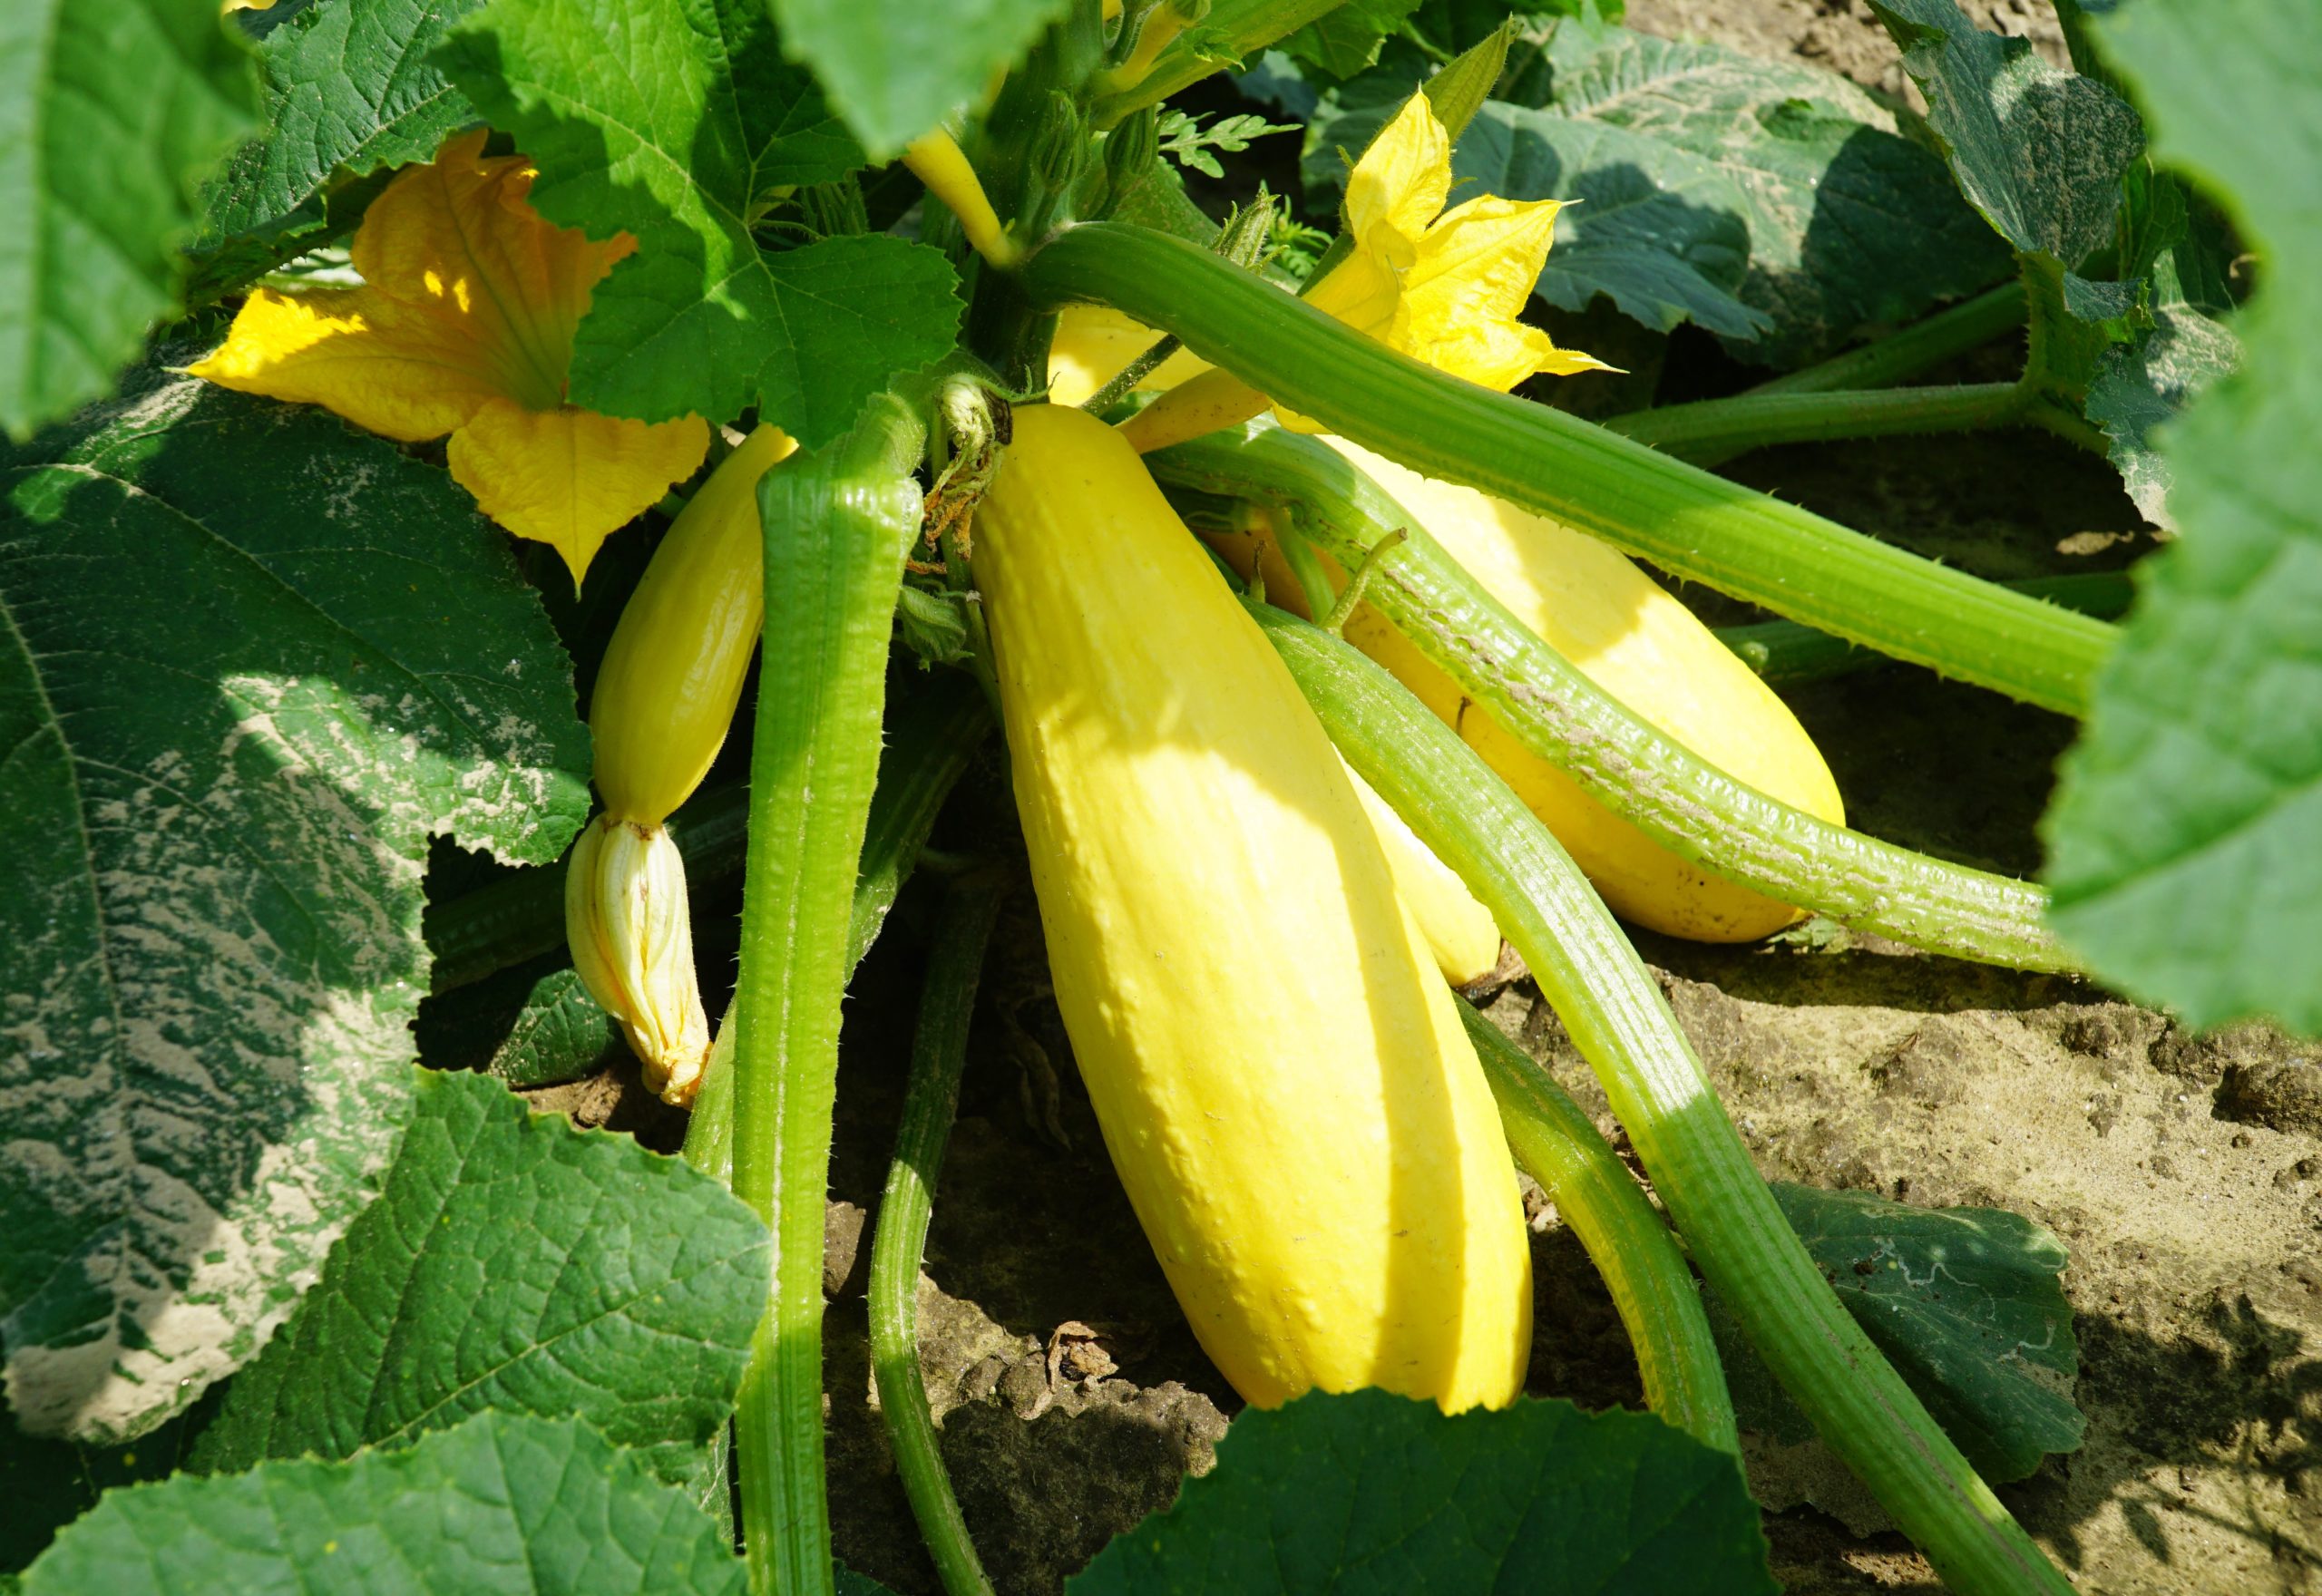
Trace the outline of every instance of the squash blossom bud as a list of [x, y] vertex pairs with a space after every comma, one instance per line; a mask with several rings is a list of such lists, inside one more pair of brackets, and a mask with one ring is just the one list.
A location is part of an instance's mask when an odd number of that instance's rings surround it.
[[1107, 186], [1107, 210], [1117, 209], [1147, 177], [1157, 153], [1157, 111], [1148, 106], [1133, 112], [1107, 135], [1102, 151]]
[[687, 885], [681, 856], [666, 829], [604, 815], [590, 822], [573, 847], [566, 881], [566, 925], [576, 968], [595, 1001], [621, 1024], [629, 1044], [642, 1063], [646, 1084], [667, 1101], [682, 1107], [693, 1099], [712, 1039], [694, 965]]

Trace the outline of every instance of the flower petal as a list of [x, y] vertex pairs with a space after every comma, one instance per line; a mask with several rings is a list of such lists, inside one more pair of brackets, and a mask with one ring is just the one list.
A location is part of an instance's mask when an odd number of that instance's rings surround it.
[[706, 455], [708, 428], [698, 415], [653, 424], [572, 408], [536, 413], [504, 399], [493, 399], [452, 436], [448, 452], [451, 472], [491, 518], [517, 535], [551, 543], [563, 556], [578, 585], [603, 539], [661, 498], [671, 485], [691, 474]]
[[441, 437], [461, 425], [500, 392], [496, 375], [480, 348], [454, 325], [400, 304], [366, 287], [288, 295], [262, 288], [251, 293], [234, 322], [226, 342], [209, 357], [187, 368], [190, 374], [239, 391], [290, 402], [319, 404], [366, 429], [405, 443]]
[[457, 329], [479, 346], [504, 395], [537, 411], [551, 411], [563, 402], [574, 335], [596, 284], [637, 245], [625, 232], [600, 245], [579, 230], [556, 228], [538, 216], [527, 198], [536, 172], [522, 156], [483, 158], [485, 129], [448, 138], [434, 162], [405, 169], [371, 207], [351, 246], [352, 263], [374, 290]]
[[1384, 339], [1394, 319], [1401, 295], [1399, 277], [1391, 266], [1369, 248], [1358, 246], [1304, 295], [1306, 303], [1370, 336]]
[[[1502, 322], [1459, 327], [1442, 337], [1415, 345], [1410, 353], [1441, 371], [1504, 393], [1537, 371], [1545, 369], [1592, 369], [1598, 365], [1592, 358], [1558, 350], [1546, 331], [1519, 324]], [[1566, 368], [1557, 363], [1570, 361], [1581, 363]]]
[[1415, 92], [1368, 148], [1349, 176], [1345, 205], [1349, 227], [1358, 243], [1371, 248], [1388, 248], [1386, 234], [1414, 246], [1446, 202], [1450, 190], [1450, 145], [1448, 133], [1422, 92]]
[[1417, 336], [1432, 337], [1475, 320], [1514, 322], [1530, 297], [1551, 245], [1559, 200], [1517, 201], [1485, 195], [1463, 204], [1443, 216], [1420, 243], [1416, 259], [1404, 278], [1404, 289]]

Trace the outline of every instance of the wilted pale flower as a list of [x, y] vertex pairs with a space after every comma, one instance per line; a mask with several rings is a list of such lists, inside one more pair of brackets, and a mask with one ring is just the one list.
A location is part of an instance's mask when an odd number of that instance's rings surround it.
[[673, 1105], [688, 1105], [698, 1088], [712, 1040], [694, 963], [685, 871], [681, 856], [666, 829], [600, 815], [573, 844], [566, 882], [566, 929], [576, 968], [593, 998], [621, 1024], [630, 1046], [641, 1062], [646, 1085]]

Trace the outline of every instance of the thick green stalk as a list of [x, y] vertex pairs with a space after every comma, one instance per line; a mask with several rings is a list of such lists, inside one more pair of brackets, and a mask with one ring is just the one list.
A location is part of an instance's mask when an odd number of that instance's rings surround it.
[[2013, 280], [1951, 307], [1879, 340], [1759, 384], [1748, 391], [1750, 394], [1796, 394], [1884, 387], [1903, 382], [2024, 325], [2027, 311], [2023, 282]]
[[[879, 934], [891, 906], [912, 873], [939, 811], [994, 723], [972, 678], [947, 671], [936, 676], [890, 719], [862, 848], [850, 914], [846, 961], [849, 970], [857, 966]], [[730, 1065], [737, 1034], [730, 1005], [718, 1030], [688, 1126], [683, 1155], [694, 1167], [729, 1185], [732, 1178], [733, 1079]]]
[[1061, 232], [1033, 255], [1019, 275], [1030, 294], [1051, 302], [1084, 299], [1110, 305], [1183, 339], [1187, 347], [1332, 430], [1429, 475], [1468, 484], [1595, 535], [1669, 570], [1876, 649], [2066, 714], [2082, 712], [2113, 630], [1883, 544], [1799, 508], [1722, 480], [1585, 421], [1445, 375], [1397, 353], [1183, 241], [1123, 223], [1090, 223]]
[[1634, 1350], [1650, 1410], [1712, 1447], [1739, 1454], [1737, 1422], [1720, 1357], [1693, 1275], [1668, 1229], [1603, 1135], [1559, 1084], [1469, 1004], [1455, 999], [1500, 1108], [1504, 1128], [1517, 1162], [1537, 1181], [1582, 1242], [1613, 1296]]
[[829, 1596], [834, 1581], [824, 1465], [821, 1273], [840, 1017], [854, 884], [878, 764], [887, 647], [905, 552], [920, 530], [920, 491], [910, 472], [919, 455], [920, 430], [908, 408], [882, 398], [846, 440], [777, 465], [759, 484], [766, 538], [766, 614], [751, 772], [751, 806], [735, 1020], [733, 1189], [774, 1228], [775, 1275], [768, 1311], [755, 1338], [735, 1420], [745, 1554], [756, 1596]]
[[1554, 839], [1505, 784], [1454, 734], [1356, 650], [1311, 626], [1261, 606], [1253, 609], [1343, 755], [1494, 913], [1604, 1088], [1696, 1262], [1768, 1365], [1837, 1455], [1855, 1472], [1953, 1588], [1970, 1596], [2061, 1595], [2071, 1589], [1988, 1489], [1840, 1303], [1775, 1203], [1661, 994], [1613, 918]]
[[936, 928], [912, 1047], [909, 1081], [893, 1162], [879, 1207], [871, 1259], [868, 1291], [871, 1355], [882, 1414], [899, 1477], [948, 1596], [990, 1596], [991, 1591], [943, 1468], [919, 1364], [916, 1328], [917, 1282], [937, 1183], [955, 1110], [981, 963], [1006, 888], [997, 877], [970, 873], [954, 881]]
[[[1828, 678], [1888, 663], [1886, 657], [1790, 620], [1716, 628], [1718, 637], [1768, 684], [1785, 685]], [[2015, 591], [2101, 618], [2112, 619], [2125, 613], [2133, 598], [2134, 584], [2126, 571], [2069, 574], [2010, 581], [2005, 584]]]
[[1298, 530], [1350, 570], [1391, 530], [1408, 530], [1409, 540], [1377, 567], [1367, 598], [1530, 751], [1563, 769], [1595, 797], [1678, 855], [1769, 896], [1937, 952], [2032, 969], [2067, 969], [2071, 963], [2043, 923], [2046, 895], [2038, 885], [1954, 865], [1823, 822], [1736, 780], [1632, 713], [1513, 617], [1377, 485], [1325, 443], [1263, 423], [1192, 441], [1147, 458], [1161, 481], [1289, 508]]
[[1606, 428], [1674, 457], [1708, 467], [1759, 447], [1781, 443], [1979, 430], [2018, 422], [2034, 396], [2013, 383], [1909, 388], [1752, 394], [1652, 409], [1610, 419]]

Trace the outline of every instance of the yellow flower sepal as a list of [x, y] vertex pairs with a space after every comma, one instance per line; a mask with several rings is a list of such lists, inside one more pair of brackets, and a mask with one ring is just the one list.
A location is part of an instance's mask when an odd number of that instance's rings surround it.
[[222, 347], [188, 370], [223, 385], [286, 401], [319, 404], [361, 426], [405, 443], [447, 436], [450, 470], [486, 514], [512, 532], [556, 546], [579, 581], [604, 539], [692, 473], [707, 453], [708, 428], [698, 415], [652, 423], [580, 409], [565, 401], [575, 333], [597, 283], [637, 245], [626, 232], [602, 243], [541, 219], [528, 200], [535, 171], [521, 156], [484, 158], [484, 129], [447, 139], [434, 161], [404, 169], [372, 205], [350, 246], [362, 287], [288, 293], [259, 287], [242, 307]]

